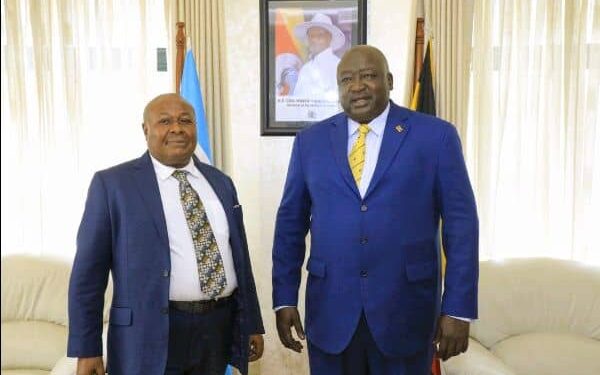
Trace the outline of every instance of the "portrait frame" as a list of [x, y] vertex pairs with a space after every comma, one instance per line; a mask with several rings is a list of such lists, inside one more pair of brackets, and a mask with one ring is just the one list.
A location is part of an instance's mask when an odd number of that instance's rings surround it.
[[366, 11], [367, 0], [260, 0], [261, 106], [261, 136], [293, 136], [299, 131], [342, 110], [339, 105], [337, 87], [336, 68], [343, 53], [353, 46], [366, 43]]

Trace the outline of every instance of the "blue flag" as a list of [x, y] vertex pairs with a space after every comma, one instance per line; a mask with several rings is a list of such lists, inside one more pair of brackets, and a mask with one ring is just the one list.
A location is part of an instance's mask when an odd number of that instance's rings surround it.
[[197, 131], [197, 142], [196, 155], [204, 162], [212, 164], [212, 155], [203, 101], [201, 92], [201, 88], [197, 72], [196, 65], [191, 47], [186, 53], [180, 87], [180, 95], [190, 103], [194, 108], [196, 117]]

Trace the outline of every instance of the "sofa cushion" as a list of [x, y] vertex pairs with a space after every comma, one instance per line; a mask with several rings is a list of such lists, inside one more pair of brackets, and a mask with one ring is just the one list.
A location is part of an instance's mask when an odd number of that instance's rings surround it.
[[27, 256], [13, 256], [11, 257], [3, 258], [1, 267], [2, 273], [2, 321], [34, 320], [51, 322], [67, 326], [67, 294], [70, 270], [70, 264], [59, 260], [46, 258]]
[[[2, 374], [44, 374], [50, 371], [54, 366], [66, 354], [67, 328], [67, 296], [71, 263], [58, 259], [26, 255], [11, 255], [2, 258], [1, 267], [1, 315], [2, 319], [1, 336], [2, 340], [1, 355]], [[74, 374], [75, 360], [61, 360], [64, 366], [51, 374], [59, 375]], [[105, 294], [104, 313], [104, 322], [108, 321], [112, 291], [110, 280]]]
[[441, 363], [446, 375], [497, 375], [516, 375], [513, 371], [497, 357], [475, 340], [470, 338], [467, 352], [451, 358]]
[[563, 333], [530, 333], [511, 337], [499, 343], [492, 348], [492, 352], [499, 358], [510, 366], [517, 374], [556, 375], [574, 374], [581, 375], [600, 375], [600, 341], [582, 336]]
[[57, 360], [64, 355], [66, 348], [67, 330], [64, 326], [42, 321], [10, 321], [1, 323], [1, 366], [3, 370], [8, 369], [26, 369], [30, 368], [50, 371], [54, 366]]

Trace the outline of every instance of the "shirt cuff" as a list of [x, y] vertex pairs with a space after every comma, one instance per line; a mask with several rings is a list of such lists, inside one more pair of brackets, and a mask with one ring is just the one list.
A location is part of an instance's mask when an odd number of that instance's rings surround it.
[[449, 315], [446, 316], [459, 320], [466, 322], [470, 322], [469, 323], [473, 321], [473, 319], [460, 317]]
[[281, 305], [283, 306], [278, 306], [273, 309], [276, 312], [284, 308], [289, 307], [295, 307], [297, 306], [293, 306], [289, 305], [291, 306], [285, 305]]

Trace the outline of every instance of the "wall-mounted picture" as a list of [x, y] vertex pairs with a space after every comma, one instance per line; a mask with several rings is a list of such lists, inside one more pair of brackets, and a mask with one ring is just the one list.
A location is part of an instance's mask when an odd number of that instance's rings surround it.
[[342, 111], [338, 99], [336, 69], [342, 55], [352, 46], [366, 43], [366, 0], [261, 0], [261, 94], [262, 116], [261, 135], [293, 135], [298, 131], [310, 125]]

